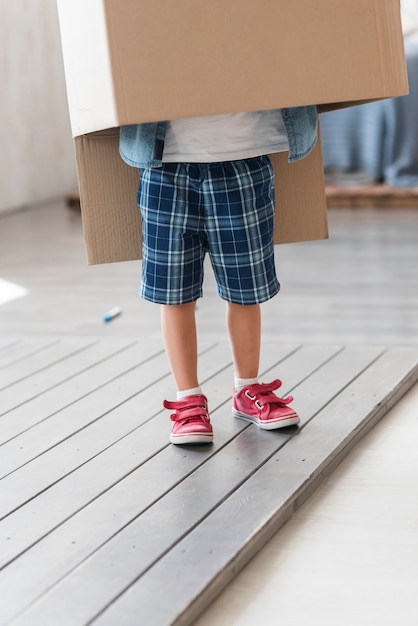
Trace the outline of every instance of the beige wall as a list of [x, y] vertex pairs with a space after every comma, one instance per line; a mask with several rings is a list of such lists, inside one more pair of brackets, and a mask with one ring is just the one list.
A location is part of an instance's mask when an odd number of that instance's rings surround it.
[[75, 166], [67, 106], [56, 4], [56, 0], [0, 0], [0, 40], [1, 44], [0, 67], [0, 211], [35, 203], [64, 195], [76, 188]]

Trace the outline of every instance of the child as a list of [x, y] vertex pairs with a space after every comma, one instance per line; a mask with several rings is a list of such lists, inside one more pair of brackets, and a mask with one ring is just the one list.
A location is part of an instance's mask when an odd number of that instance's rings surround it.
[[143, 261], [140, 294], [146, 299], [160, 304], [163, 340], [177, 389], [177, 401], [164, 401], [164, 406], [173, 411], [170, 441], [175, 444], [212, 443], [213, 435], [206, 398], [199, 384], [198, 375], [195, 305], [202, 292], [204, 255], [209, 253], [220, 297], [226, 301], [227, 325], [235, 371], [232, 410], [234, 416], [254, 423], [263, 429], [269, 430], [297, 424], [300, 418], [289, 405], [293, 398], [280, 398], [274, 392], [281, 384], [279, 379], [267, 384], [259, 382], [258, 375], [261, 335], [260, 304], [276, 295], [280, 288], [275, 272], [273, 238], [275, 204], [273, 167], [267, 154], [289, 150], [289, 162], [296, 161], [308, 155], [315, 145], [317, 134], [316, 107], [296, 108], [212, 116], [126, 126], [121, 128], [120, 151], [122, 158], [130, 165], [141, 168], [138, 202], [142, 217], [143, 239]]

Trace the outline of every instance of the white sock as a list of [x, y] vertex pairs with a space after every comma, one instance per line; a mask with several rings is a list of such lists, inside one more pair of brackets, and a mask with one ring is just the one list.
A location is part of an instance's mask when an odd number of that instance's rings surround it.
[[234, 377], [234, 387], [236, 391], [240, 391], [243, 387], [250, 385], [257, 384], [258, 382], [258, 377], [254, 378], [250, 378], [246, 379], [242, 378]]
[[198, 386], [198, 387], [186, 390], [177, 391], [177, 400], [179, 400], [185, 397], [193, 395], [202, 395], [202, 390], [200, 386]]

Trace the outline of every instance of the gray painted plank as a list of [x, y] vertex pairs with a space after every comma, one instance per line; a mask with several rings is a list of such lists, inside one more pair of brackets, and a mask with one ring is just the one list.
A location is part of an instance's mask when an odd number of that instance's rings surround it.
[[[168, 376], [167, 369], [164, 373], [165, 360], [160, 354], [141, 365], [137, 366], [133, 372], [129, 372], [103, 393], [100, 389], [83, 398], [69, 410], [58, 412], [29, 431], [17, 438], [17, 446], [28, 446], [29, 455], [38, 454], [31, 463], [25, 464], [2, 479], [4, 495], [0, 503], [0, 519], [7, 515], [52, 485], [84, 462], [81, 458], [78, 462], [78, 454], [62, 457], [59, 449], [55, 451], [55, 446], [76, 433], [82, 434], [86, 427], [92, 424], [120, 404], [138, 395], [141, 390], [151, 385], [155, 379], [162, 375]], [[10, 467], [14, 462], [15, 439], [2, 447], [7, 451], [1, 468]], [[42, 454], [43, 450], [51, 449], [51, 454]], [[50, 463], [51, 456], [57, 461], [54, 465]], [[149, 415], [142, 415], [142, 421], [148, 419]], [[139, 412], [137, 406], [133, 406], [132, 411]]]
[[[121, 626], [138, 623], [139, 609], [142, 620], [151, 626], [191, 624], [210, 602], [282, 524], [345, 455], [359, 437], [384, 415], [387, 411], [412, 385], [418, 378], [417, 351], [395, 348], [384, 354], [347, 387], [312, 420], [305, 426], [300, 435], [292, 438], [286, 446], [270, 459], [250, 478], [198, 526], [194, 529], [144, 576], [102, 614], [94, 623], [101, 626], [117, 624]], [[156, 601], [164, 588], [164, 602]]]
[[85, 338], [80, 339], [76, 338], [70, 339], [61, 339], [40, 351], [14, 363], [9, 365], [6, 370], [2, 372], [0, 383], [0, 391], [12, 386], [15, 388], [17, 398], [23, 392], [28, 397], [32, 397], [43, 390], [47, 384], [48, 388], [53, 385], [52, 379], [58, 376], [58, 373], [62, 364], [66, 365], [68, 360], [79, 357], [81, 364], [85, 353], [97, 340]]
[[[169, 369], [164, 355], [159, 354], [126, 373], [121, 380], [110, 381], [106, 387], [97, 389], [28, 430], [10, 440], [2, 446], [0, 461], [0, 477], [5, 477], [15, 471], [15, 477], [9, 477], [12, 483], [18, 475], [23, 487], [26, 481], [25, 475], [31, 474], [44, 475], [51, 483], [94, 456], [153, 416], [147, 410], [151, 403], [146, 401], [155, 390], [147, 389], [157, 381], [169, 376]], [[70, 448], [70, 454], [62, 455], [66, 448]], [[119, 408], [124, 405], [123, 411]], [[30, 488], [35, 488], [33, 483]], [[115, 419], [117, 423], [113, 426]]]
[[158, 352], [158, 347], [153, 342], [133, 343], [125, 340], [120, 348], [113, 348], [105, 344], [98, 344], [97, 349], [101, 356], [95, 357], [92, 364], [87, 370], [77, 374], [30, 400], [14, 408], [15, 398], [2, 398], [2, 407], [7, 402], [12, 405], [2, 417], [0, 421], [0, 441], [5, 442], [76, 402], [80, 399], [103, 387], [111, 381], [121, 378], [125, 373], [151, 358]]
[[[58, 362], [41, 371], [35, 371], [26, 378], [19, 380], [2, 391], [0, 399], [0, 416], [22, 407], [25, 404], [71, 379], [77, 376], [82, 376], [86, 370], [99, 364], [114, 355], [136, 345], [136, 343], [128, 340], [105, 343], [93, 342], [85, 350], [77, 351], [73, 354], [69, 354]], [[61, 341], [54, 348], [61, 350]]]
[[[0, 369], [3, 369], [45, 349], [57, 342], [59, 338], [45, 337], [36, 339], [32, 338], [22, 339], [10, 341], [4, 340], [0, 349]], [[4, 379], [0, 378], [1, 382]], [[0, 375], [2, 376], [3, 372]]]
[[[66, 566], [70, 569], [82, 559], [83, 553], [87, 556], [94, 550], [96, 541], [103, 543], [145, 508], [157, 498], [183, 478], [184, 470], [184, 454], [168, 446], [165, 457], [170, 470], [162, 475], [157, 466], [150, 468], [147, 474], [128, 476], [124, 481], [95, 501], [86, 509], [81, 511], [60, 528], [46, 536], [41, 544], [36, 545], [0, 574], [2, 588], [7, 589], [9, 600], [14, 597], [17, 603], [22, 603], [22, 591], [27, 599], [37, 590], [38, 594], [46, 587], [62, 575]], [[160, 432], [141, 433], [152, 426], [151, 422], [144, 424], [130, 448], [120, 449], [116, 445], [101, 459], [97, 458], [76, 473], [41, 495], [32, 503], [21, 509], [2, 522], [2, 537], [10, 536], [9, 541], [2, 544], [11, 559], [21, 550], [31, 537], [38, 539], [48, 530], [44, 520], [52, 521], [51, 516], [64, 515], [66, 506], [69, 515], [88, 502], [87, 490], [91, 499], [110, 485], [111, 481], [127, 472], [126, 461], [131, 463], [131, 471], [135, 461], [131, 453], [137, 449], [146, 455], [151, 453], [147, 448], [151, 445], [151, 452], [158, 443], [158, 435], [163, 445], [167, 449], [169, 424], [165, 413], [158, 416]], [[230, 392], [231, 372], [222, 372], [214, 380], [211, 389], [211, 397], [217, 396], [222, 405]], [[315, 367], [333, 352], [329, 347], [315, 352], [310, 350], [299, 358], [308, 372], [309, 362]], [[231, 420], [229, 404], [227, 419], [222, 418], [233, 434], [247, 427], [245, 423]], [[274, 347], [270, 366], [288, 353], [293, 354], [294, 348]], [[189, 461], [191, 471], [203, 461], [193, 453]], [[127, 494], [137, 493], [139, 511]], [[67, 550], [69, 536], [76, 538], [76, 545]], [[8, 585], [16, 577], [21, 579], [20, 586]], [[37, 572], [35, 577], [26, 578], [31, 571]], [[91, 535], [91, 527], [95, 528], [94, 542]], [[109, 511], [117, 511], [117, 515], [109, 516]], [[24, 585], [25, 580], [30, 584], [27, 590]], [[22, 565], [26, 573], [22, 580]], [[94, 495], [91, 491], [95, 486], [97, 490]], [[219, 441], [218, 448], [225, 442]], [[8, 557], [5, 551], [3, 557]]]
[[[116, 487], [112, 492], [106, 493], [109, 488], [149, 459], [158, 451], [168, 446], [169, 421], [166, 413], [160, 411], [156, 416], [130, 435], [84, 465], [76, 472], [70, 474], [58, 483], [38, 495], [37, 499], [24, 506], [2, 521], [1, 528], [2, 537], [9, 538], [7, 542], [0, 542], [0, 563], [3, 565], [51, 530], [65, 519], [103, 493], [103, 497], [95, 503], [81, 524], [83, 531], [89, 530], [112, 506], [122, 512], [127, 504], [127, 509], [130, 515], [131, 501], [126, 502], [126, 490], [129, 486], [135, 494], [142, 486], [141, 478], [136, 475], [126, 478], [124, 483]], [[216, 399], [222, 405], [230, 390], [230, 385], [223, 372], [211, 379], [214, 414], [212, 418], [216, 415]], [[224, 435], [225, 441], [234, 436], [238, 427], [228, 419], [228, 432]], [[293, 348], [275, 348], [273, 357], [276, 361], [287, 353]], [[220, 432], [216, 438], [218, 446], [223, 444]], [[192, 458], [191, 462], [195, 464], [200, 461]], [[39, 480], [35, 474], [33, 481]], [[152, 495], [155, 500], [155, 492], [151, 491]], [[173, 480], [170, 472], [168, 479]], [[115, 501], [120, 492], [120, 499]], [[46, 469], [50, 466], [48, 462]]]
[[[103, 605], [103, 597], [114, 597], [118, 593], [160, 556], [162, 550], [166, 550], [243, 481], [255, 471], [265, 460], [288, 440], [291, 435], [283, 433], [260, 433], [256, 428], [244, 427], [242, 433], [183, 482], [130, 525], [50, 593], [28, 614], [27, 623], [49, 623], [52, 615], [66, 597], [75, 608], [71, 616], [72, 624], [86, 623]], [[356, 376], [361, 369], [380, 353], [379, 350], [359, 350], [355, 355], [340, 351], [334, 359], [329, 360], [329, 350], [323, 368], [317, 369], [313, 366], [314, 374], [301, 383], [299, 394], [306, 404], [300, 408], [310, 417], [327, 402], [331, 400], [346, 381], [352, 367], [351, 377]], [[292, 355], [299, 358], [294, 361], [295, 370], [302, 368], [300, 374], [303, 379], [303, 363], [309, 361], [309, 353], [301, 351]], [[138, 543], [138, 537], [148, 537], [148, 542], [136, 551], [131, 546]], [[231, 420], [229, 404], [222, 412], [222, 421]], [[201, 490], [202, 497], [197, 497], [199, 484], [207, 486]], [[287, 372], [293, 368], [287, 368], [287, 358], [284, 365]], [[169, 518], [170, 524], [160, 523]], [[184, 459], [180, 459], [181, 465], [185, 465]], [[212, 480], [212, 486], [208, 480], [209, 476]]]
[[[130, 371], [120, 380], [112, 381], [105, 387], [97, 390], [70, 407], [56, 414], [33, 429], [15, 438], [3, 446], [0, 461], [0, 474], [4, 477], [11, 474], [3, 483], [9, 494], [9, 500], [6, 496], [0, 506], [1, 513], [5, 515], [8, 507], [12, 510], [35, 494], [41, 492], [60, 479], [139, 427], [161, 409], [163, 396], [157, 404], [156, 399], [167, 386], [170, 375], [168, 364], [164, 354], [160, 354], [145, 363]], [[224, 367], [224, 360], [219, 360], [220, 356], [225, 357], [225, 348], [205, 350], [201, 371], [211, 376]], [[166, 435], [163, 445], [168, 444]], [[86, 423], [86, 413], [90, 421]]]

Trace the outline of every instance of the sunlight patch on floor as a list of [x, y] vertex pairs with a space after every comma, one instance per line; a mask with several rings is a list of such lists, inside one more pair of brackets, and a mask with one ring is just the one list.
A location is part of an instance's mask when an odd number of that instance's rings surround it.
[[5, 280], [0, 278], [0, 305], [4, 304], [11, 301], [25, 296], [28, 294], [28, 290], [21, 286]]

